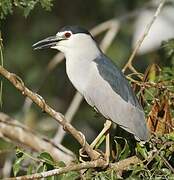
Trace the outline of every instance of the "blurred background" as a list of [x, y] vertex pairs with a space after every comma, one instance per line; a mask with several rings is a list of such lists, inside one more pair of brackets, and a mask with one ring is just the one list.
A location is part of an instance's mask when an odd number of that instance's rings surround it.
[[[59, 29], [65, 25], [79, 25], [89, 30], [106, 21], [115, 19], [118, 24], [112, 43], [108, 46], [106, 53], [114, 62], [121, 69], [127, 61], [138, 39], [151, 19], [155, 11], [159, 1], [135, 0], [94, 0], [75, 0], [73, 1], [65, 0], [52, 1], [51, 10], [46, 10], [38, 3], [26, 18], [23, 15], [23, 9], [13, 6], [13, 15], [9, 14], [0, 20], [0, 28], [3, 40], [3, 47], [4, 65], [10, 72], [14, 72], [21, 77], [27, 87], [41, 95], [51, 107], [60, 112], [65, 114], [76, 92], [69, 80], [66, 74], [65, 64], [64, 60], [58, 63], [49, 68], [49, 63], [55, 61], [56, 57], [57, 51], [53, 49], [33, 51], [32, 44], [48, 36], [56, 34]], [[58, 128], [58, 123], [25, 98], [7, 81], [3, 78], [3, 103], [1, 109], [2, 112], [6, 113], [32, 129], [50, 138], [54, 138]], [[161, 43], [174, 37], [174, 4], [169, 2], [162, 11], [141, 48], [133, 63], [138, 71], [143, 73], [149, 64], [156, 63], [160, 66], [172, 66], [174, 62], [173, 58], [164, 58], [165, 52], [161, 47]], [[100, 118], [90, 106], [83, 100], [73, 118], [72, 123], [76, 128], [84, 133], [89, 143], [93, 140], [103, 127], [104, 120], [101, 118], [100, 124], [97, 119]], [[63, 140], [63, 145], [77, 153], [80, 146], [71, 136], [66, 135]], [[16, 147], [0, 138], [0, 148]], [[106, 31], [103, 31], [95, 37], [96, 41], [100, 43], [105, 35]], [[0, 159], [2, 167], [5, 158], [1, 157]]]

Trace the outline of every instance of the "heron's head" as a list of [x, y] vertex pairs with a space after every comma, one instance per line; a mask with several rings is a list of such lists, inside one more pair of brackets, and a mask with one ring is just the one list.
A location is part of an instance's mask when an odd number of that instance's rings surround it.
[[73, 52], [79, 52], [79, 53], [84, 50], [89, 52], [93, 50], [97, 50], [98, 48], [91, 34], [85, 29], [78, 26], [65, 26], [55, 35], [44, 39], [34, 44], [33, 47], [34, 49], [38, 49], [51, 48], [56, 49], [63, 52], [66, 56], [66, 53]]

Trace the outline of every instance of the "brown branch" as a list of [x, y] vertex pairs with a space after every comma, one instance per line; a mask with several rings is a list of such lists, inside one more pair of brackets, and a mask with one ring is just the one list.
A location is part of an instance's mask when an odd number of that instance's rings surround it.
[[41, 151], [46, 151], [52, 155], [54, 159], [58, 160], [62, 160], [66, 163], [70, 163], [74, 158], [74, 157], [73, 153], [68, 150], [64, 148], [62, 148], [62, 145], [56, 145], [50, 141], [45, 138], [40, 136], [19, 122], [13, 119], [7, 115], [3, 113], [0, 113], [0, 131], [1, 137], [9, 140], [18, 144], [21, 144], [28, 147], [33, 150], [40, 152]]
[[137, 163], [142, 163], [142, 162], [137, 156], [133, 156], [131, 157], [130, 157], [126, 159], [120, 161], [116, 163], [112, 163], [110, 164], [110, 168], [114, 169], [115, 171], [119, 171], [129, 169], [127, 168], [131, 165], [139, 164]]
[[82, 163], [68, 166], [66, 167], [61, 168], [48, 171], [40, 173], [38, 173], [30, 175], [22, 176], [11, 178], [7, 178], [7, 180], [22, 180], [26, 179], [24, 180], [36, 179], [45, 178], [51, 176], [58, 175], [69, 172], [70, 171], [77, 171], [83, 169], [93, 168], [98, 167], [103, 167], [105, 165], [105, 161], [101, 159], [98, 159], [98, 160], [87, 162]]
[[[94, 168], [99, 167], [104, 167], [106, 162], [104, 160], [100, 159], [97, 160], [88, 162], [81, 163], [76, 165], [70, 165], [66, 167], [52, 170], [50, 171], [39, 173], [38, 173], [31, 175], [21, 176], [12, 178], [8, 178], [8, 180], [15, 180], [15, 179], [19, 180], [26, 179], [24, 180], [31, 179], [36, 179], [43, 178], [56, 175], [60, 175], [60, 174], [69, 172], [70, 171], [78, 171], [84, 169]], [[140, 164], [146, 161], [148, 161], [148, 163], [146, 165], [150, 162], [147, 160], [151, 160], [150, 161], [164, 148], [169, 145], [171, 145], [174, 143], [172, 142], [166, 142], [162, 147], [161, 149], [156, 152], [155, 153], [152, 157], [148, 157], [146, 160], [142, 161], [136, 156], [133, 156], [115, 163], [110, 163], [108, 166], [108, 170], [113, 169], [116, 171], [121, 171], [126, 170], [132, 165]], [[168, 167], [172, 169], [170, 170], [173, 171], [173, 169], [168, 162], [164, 160], [166, 159], [163, 159]], [[150, 152], [149, 154], [151, 154]]]
[[99, 153], [92, 149], [86, 141], [84, 135], [73, 127], [72, 125], [67, 122], [66, 121], [64, 117], [61, 113], [57, 112], [48, 105], [42, 97], [35, 93], [34, 93], [26, 87], [25, 86], [22, 80], [16, 75], [7, 71], [6, 69], [1, 66], [0, 67], [0, 74], [2, 75], [14, 85], [16, 89], [17, 89], [24, 95], [28, 97], [44, 111], [50, 115], [52, 117], [59, 123], [63, 126], [65, 130], [71, 134], [80, 144], [84, 149], [92, 160], [93, 160], [97, 159], [100, 155]]
[[147, 23], [147, 25], [144, 32], [142, 36], [138, 41], [136, 44], [136, 45], [128, 61], [123, 68], [122, 70], [124, 73], [126, 69], [129, 68], [132, 72], [137, 73], [137, 72], [133, 66], [132, 63], [133, 60], [141, 45], [145, 38], [148, 34], [153, 24], [157, 18], [160, 13], [162, 8], [164, 5], [166, 1], [167, 0], [161, 0], [157, 9], [152, 19], [148, 25]]
[[[45, 178], [51, 176], [58, 175], [69, 172], [70, 171], [78, 171], [84, 169], [94, 168], [99, 167], [104, 167], [106, 162], [104, 160], [100, 159], [97, 160], [88, 162], [80, 163], [81, 164], [70, 165], [66, 167], [52, 170], [40, 173], [38, 173], [30, 175], [16, 177], [12, 178], [8, 178], [7, 180], [23, 180], [36, 179]], [[142, 161], [135, 156], [133, 156], [131, 157], [116, 163], [113, 163], [109, 164], [109, 168], [111, 168], [115, 170], [115, 171], [126, 170], [130, 165], [134, 165], [140, 163], [142, 163]]]

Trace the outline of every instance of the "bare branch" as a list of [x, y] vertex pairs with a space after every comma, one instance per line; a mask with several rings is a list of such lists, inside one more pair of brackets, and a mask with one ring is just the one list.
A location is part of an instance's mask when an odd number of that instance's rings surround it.
[[70, 163], [74, 158], [75, 157], [72, 152], [64, 147], [63, 149], [62, 146], [63, 145], [58, 146], [51, 142], [47, 139], [43, 137], [40, 136], [25, 126], [3, 113], [0, 113], [0, 133], [1, 137], [9, 140], [13, 142], [21, 144], [26, 146], [33, 150], [40, 152], [41, 151], [46, 151], [52, 155], [54, 159], [63, 161], [66, 163]]
[[108, 48], [109, 48], [113, 41], [118, 31], [120, 26], [119, 21], [115, 20], [110, 22], [110, 27], [107, 32], [100, 44], [101, 49], [105, 52], [106, 52]]
[[42, 97], [35, 93], [34, 93], [26, 87], [25, 86], [22, 80], [16, 75], [7, 71], [6, 69], [1, 66], [0, 67], [0, 74], [1, 74], [15, 86], [22, 94], [28, 97], [44, 111], [54, 118], [57, 122], [61, 124], [67, 132], [68, 132], [77, 140], [87, 153], [91, 159], [95, 160], [96, 159], [100, 156], [100, 154], [91, 148], [87, 142], [86, 141], [83, 134], [77, 130], [70, 124], [66, 121], [64, 117], [61, 113], [57, 112], [48, 105]]
[[132, 72], [137, 73], [137, 72], [133, 66], [132, 63], [133, 60], [141, 45], [145, 38], [148, 34], [153, 24], [157, 18], [160, 13], [162, 8], [164, 5], [166, 1], [167, 0], [161, 0], [157, 9], [152, 19], [148, 25], [147, 23], [147, 25], [144, 32], [142, 36], [138, 41], [128, 61], [123, 68], [122, 70], [124, 73], [126, 69], [129, 68]]
[[142, 162], [137, 156], [133, 156], [131, 157], [130, 157], [126, 159], [120, 161], [116, 163], [112, 163], [110, 164], [110, 168], [111, 168], [117, 171], [126, 170], [130, 165], [139, 164], [137, 163], [142, 163]]
[[87, 162], [82, 163], [68, 166], [66, 167], [61, 168], [48, 171], [40, 173], [38, 173], [30, 175], [22, 176], [11, 178], [7, 178], [7, 180], [22, 180], [26, 179], [24, 180], [35, 179], [45, 178], [47, 177], [61, 174], [66, 173], [70, 171], [77, 171], [83, 169], [93, 168], [98, 167], [103, 167], [105, 165], [105, 161], [101, 159], [98, 159], [98, 160]]
[[[58, 175], [69, 172], [70, 171], [78, 171], [84, 169], [94, 168], [99, 167], [104, 167], [106, 162], [104, 160], [100, 159], [97, 160], [88, 162], [86, 162], [82, 163], [73, 165], [70, 165], [66, 167], [52, 170], [46, 172], [38, 173], [30, 175], [16, 177], [12, 178], [8, 178], [7, 180], [23, 180], [23, 179], [27, 180], [32, 179], [36, 179], [45, 178], [51, 176]], [[129, 158], [116, 163], [109, 164], [109, 168], [111, 168], [115, 170], [116, 171], [124, 170], [128, 168], [132, 163], [132, 165], [136, 164], [141, 163], [143, 162], [140, 160], [135, 156]]]

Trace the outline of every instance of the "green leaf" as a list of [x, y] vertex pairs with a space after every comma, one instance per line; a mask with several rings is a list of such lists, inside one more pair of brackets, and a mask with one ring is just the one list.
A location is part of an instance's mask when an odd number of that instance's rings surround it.
[[40, 159], [44, 161], [46, 166], [47, 166], [47, 170], [51, 170], [54, 169], [54, 168], [56, 165], [52, 157], [49, 153], [45, 152], [43, 152], [37, 157]]
[[45, 152], [43, 152], [37, 157], [42, 160], [48, 164], [52, 165], [53, 167], [55, 164], [55, 163], [52, 157], [49, 153]]
[[101, 144], [102, 144], [106, 137], [107, 136], [103, 135], [98, 142], [95, 147], [95, 149], [98, 149]]
[[24, 156], [21, 157], [15, 160], [14, 164], [13, 165], [13, 171], [15, 177], [19, 171], [21, 166], [21, 162], [24, 160]]
[[30, 164], [27, 169], [27, 175], [33, 174], [32, 173], [34, 165], [32, 164]]
[[168, 134], [164, 135], [168, 140], [170, 140], [174, 141], [174, 131]]
[[46, 10], [50, 10], [52, 6], [52, 1], [54, 0], [12, 0], [14, 1], [10, 0], [1, 0], [0, 3], [0, 19], [4, 19], [8, 14], [12, 14], [13, 13], [13, 9], [17, 9], [17, 8], [23, 11], [23, 15], [26, 17], [28, 16], [31, 11], [35, 8], [37, 4], [41, 4], [42, 5], [40, 6]]
[[141, 154], [141, 156], [144, 156], [142, 157], [146, 159], [148, 156], [148, 152], [145, 146], [139, 143], [137, 143], [137, 145], [136, 149], [137, 153]]
[[67, 165], [62, 161], [58, 161], [57, 163], [56, 161], [56, 166], [61, 167], [65, 167]]
[[124, 159], [129, 156], [131, 151], [130, 150], [128, 143], [126, 139], [121, 137], [115, 137], [114, 140], [116, 145], [117, 159], [117, 160], [121, 160]]
[[40, 165], [37, 170], [37, 173], [45, 172], [47, 169], [47, 168], [46, 164], [40, 164]]

